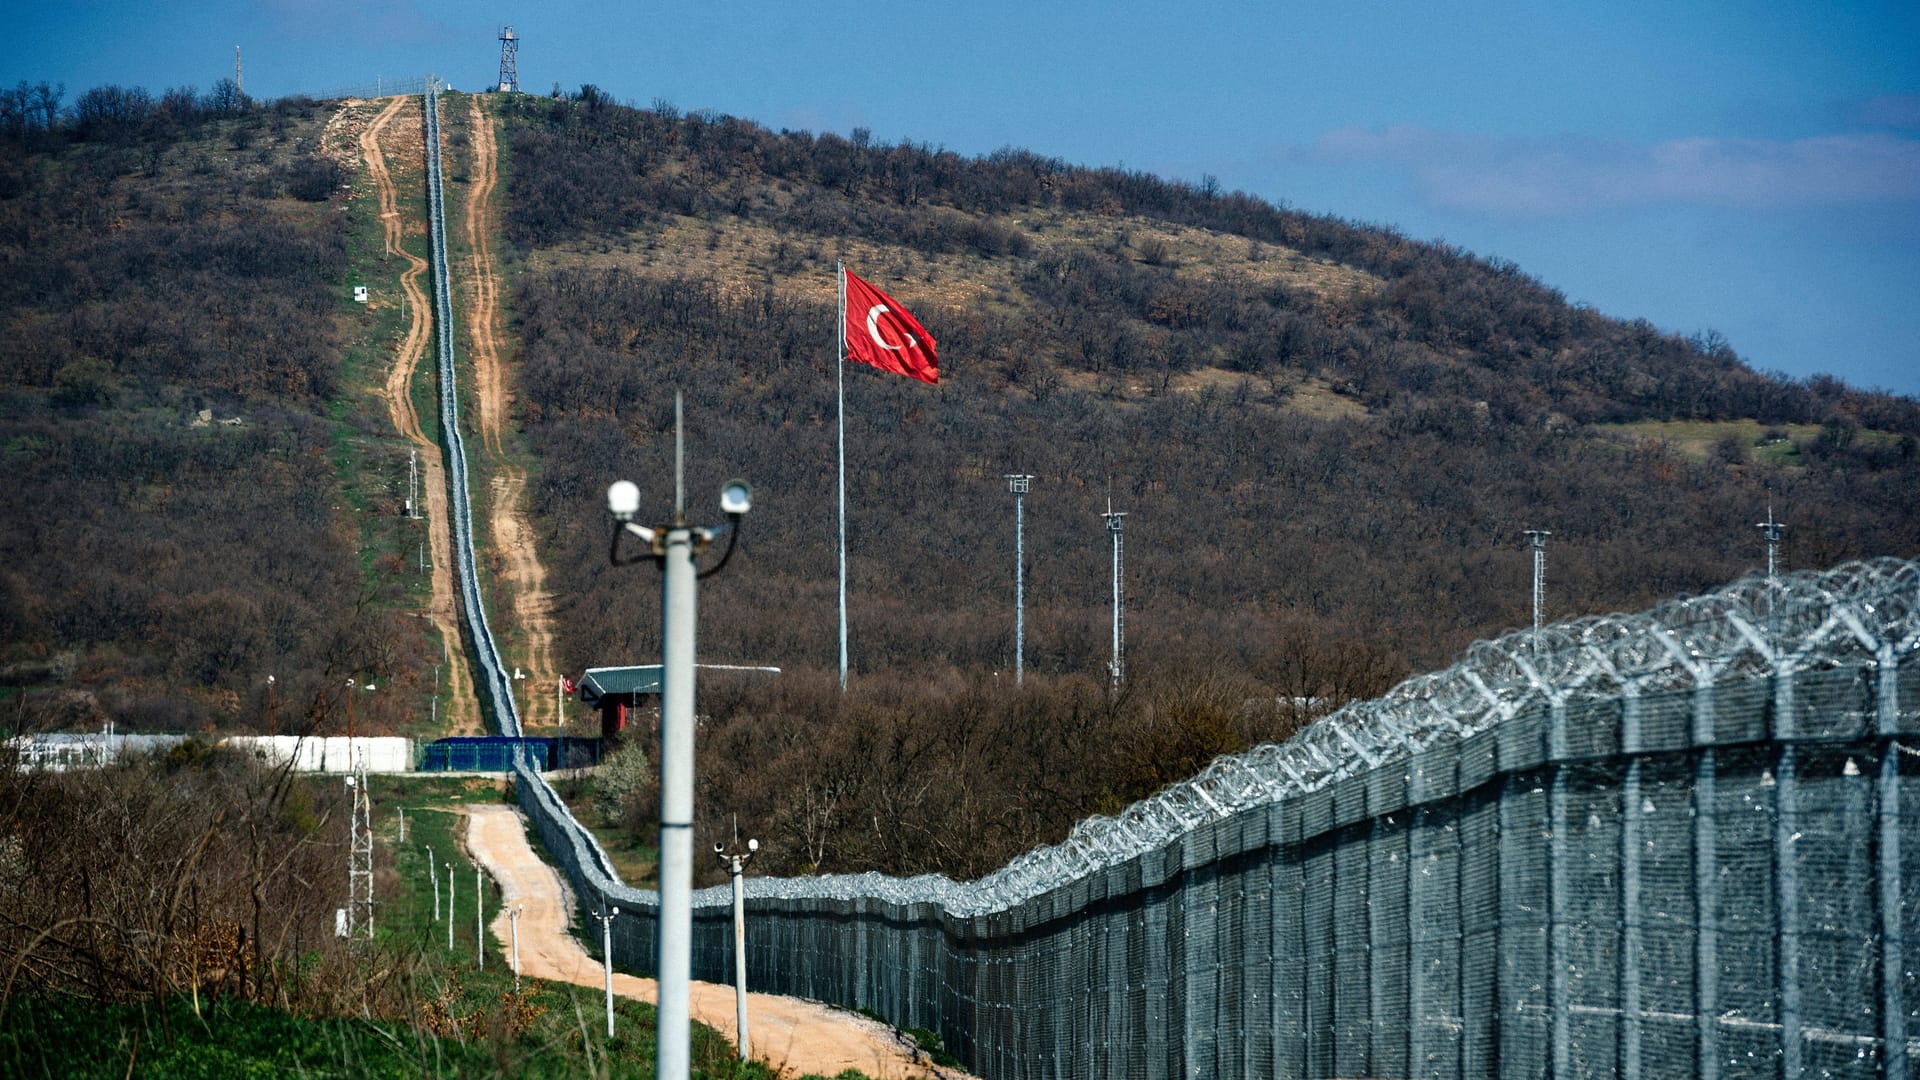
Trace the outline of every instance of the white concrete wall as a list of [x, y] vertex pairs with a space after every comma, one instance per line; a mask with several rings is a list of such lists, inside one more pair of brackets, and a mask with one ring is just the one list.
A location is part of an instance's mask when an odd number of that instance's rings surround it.
[[353, 771], [353, 753], [364, 755], [369, 773], [399, 773], [412, 771], [415, 764], [413, 740], [400, 737], [327, 737], [323, 738], [288, 736], [234, 736], [221, 740], [223, 744], [236, 749], [250, 749], [277, 765], [293, 759], [295, 771], [310, 772], [345, 773]]

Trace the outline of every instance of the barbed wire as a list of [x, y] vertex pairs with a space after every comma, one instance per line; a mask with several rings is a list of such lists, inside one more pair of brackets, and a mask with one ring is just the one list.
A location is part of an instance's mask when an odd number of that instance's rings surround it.
[[[938, 874], [898, 879], [875, 873], [747, 880], [747, 896], [765, 899], [877, 900], [899, 904], [934, 903], [961, 917], [990, 914], [1173, 842], [1202, 824], [1318, 790], [1346, 777], [1410, 757], [1429, 746], [1478, 734], [1527, 709], [1712, 685], [1719, 681], [1898, 661], [1920, 647], [1920, 562], [1882, 557], [1818, 572], [1746, 577], [1716, 592], [1669, 601], [1643, 613], [1586, 617], [1477, 643], [1453, 667], [1408, 679], [1376, 699], [1353, 703], [1310, 725], [1290, 741], [1219, 758], [1193, 777], [1112, 815], [1081, 820], [1062, 843], [1034, 849], [981, 879], [961, 884]], [[655, 895], [607, 883], [619, 903], [652, 907]], [[730, 903], [726, 886], [696, 892], [696, 907]], [[581, 847], [580, 866], [594, 861]]]

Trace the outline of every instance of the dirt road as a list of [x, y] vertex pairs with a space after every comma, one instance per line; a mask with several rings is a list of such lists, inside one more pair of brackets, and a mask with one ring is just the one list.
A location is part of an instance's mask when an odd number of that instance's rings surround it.
[[407, 139], [417, 146], [422, 138], [416, 104], [407, 120], [411, 133], [395, 131], [395, 121], [416, 99], [400, 96], [392, 99], [362, 134], [359, 146], [378, 195], [385, 251], [409, 263], [400, 280], [408, 320], [406, 333], [385, 376], [384, 393], [393, 427], [420, 449], [429, 539], [432, 555], [431, 596], [427, 613], [442, 642], [448, 699], [445, 709], [445, 723], [452, 732], [481, 732], [480, 716], [457, 623], [456, 594], [453, 582], [449, 498], [439, 447], [425, 436], [412, 402], [412, 381], [432, 337], [431, 306], [420, 280], [428, 268], [427, 260], [404, 248], [405, 222], [399, 212], [396, 189], [381, 146], [382, 137]]
[[[604, 985], [603, 967], [569, 934], [570, 913], [557, 872], [538, 858], [529, 847], [522, 818], [512, 806], [470, 805], [467, 842], [470, 853], [500, 883], [505, 905], [489, 928], [503, 957], [508, 957], [512, 930], [506, 907], [519, 906], [519, 950], [522, 976], [598, 988]], [[884, 1026], [855, 1014], [797, 998], [749, 993], [750, 1045], [756, 1058], [786, 1077], [815, 1073], [829, 1077], [851, 1067], [879, 1080], [909, 1077], [939, 1077], [948, 1080], [971, 1080], [966, 1073], [917, 1063], [907, 1042]], [[690, 996], [692, 1017], [736, 1041], [735, 995], [731, 986], [694, 982]], [[650, 1002], [656, 997], [656, 981], [615, 973], [615, 993]]]
[[498, 181], [498, 139], [478, 96], [469, 99], [471, 182], [464, 206], [464, 234], [470, 250], [466, 310], [481, 442], [489, 461], [488, 535], [500, 572], [497, 580], [508, 590], [517, 638], [512, 661], [524, 666], [529, 678], [518, 705], [528, 733], [544, 733], [559, 721], [553, 690], [561, 674], [555, 661], [551, 594], [545, 589], [546, 573], [538, 555], [535, 532], [526, 510], [527, 471], [510, 458], [502, 435], [512, 398], [499, 310], [499, 272], [490, 240], [498, 211], [494, 199]]

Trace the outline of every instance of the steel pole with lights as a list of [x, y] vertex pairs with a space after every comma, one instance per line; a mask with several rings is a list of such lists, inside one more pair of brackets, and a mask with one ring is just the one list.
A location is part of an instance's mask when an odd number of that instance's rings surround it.
[[[676, 395], [675, 497], [672, 524], [653, 528], [636, 523], [641, 494], [634, 483], [622, 480], [608, 487], [607, 504], [614, 525], [609, 561], [617, 567], [652, 558], [663, 570], [662, 631], [659, 970], [657, 1017], [656, 1074], [659, 1080], [685, 1080], [690, 1074], [691, 899], [693, 854], [694, 698], [697, 581], [722, 569], [737, 546], [739, 523], [751, 506], [751, 489], [738, 479], [723, 486], [720, 503], [728, 522], [708, 529], [686, 524], [684, 492], [684, 440], [681, 399]], [[696, 571], [693, 560], [723, 533], [729, 542], [720, 562], [707, 571]], [[632, 534], [648, 546], [645, 553], [622, 559], [622, 537]]]
[[1024, 496], [1028, 493], [1033, 476], [1026, 474], [1005, 474], [1004, 478], [1009, 482], [1009, 491], [1014, 495], [1016, 512], [1015, 549], [1015, 644], [1014, 653], [1016, 685], [1023, 684], [1024, 666], [1024, 516], [1023, 512]]
[[517, 921], [522, 911], [522, 905], [517, 905], [509, 909], [511, 944], [511, 955], [514, 978], [514, 991], [517, 995], [520, 991], [520, 965], [517, 932]]
[[610, 1041], [615, 1035], [612, 980], [613, 970], [610, 930], [612, 920], [618, 916], [620, 909], [613, 905], [605, 915], [599, 911], [592, 912], [593, 917], [603, 923], [603, 962], [605, 982], [605, 1001], [607, 1036]]
[[747, 1003], [743, 873], [745, 864], [758, 852], [759, 840], [750, 838], [743, 849], [737, 847], [730, 851], [725, 844], [716, 843], [713, 850], [720, 863], [729, 870], [732, 886], [732, 907], [738, 1048], [739, 1060], [746, 1061], [750, 1059], [750, 1045]]

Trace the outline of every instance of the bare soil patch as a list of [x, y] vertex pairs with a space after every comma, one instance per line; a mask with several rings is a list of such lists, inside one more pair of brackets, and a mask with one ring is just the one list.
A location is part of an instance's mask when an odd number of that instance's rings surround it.
[[[466, 841], [470, 854], [500, 883], [504, 906], [489, 927], [502, 956], [510, 962], [513, 928], [509, 908], [518, 906], [519, 957], [523, 976], [598, 988], [604, 984], [603, 967], [570, 933], [571, 906], [558, 873], [536, 856], [527, 842], [524, 823], [516, 809], [502, 805], [469, 805]], [[865, 1017], [804, 999], [750, 992], [747, 999], [752, 1055], [786, 1078], [810, 1073], [831, 1076], [851, 1067], [879, 1080], [922, 1076], [966, 1080], [968, 1074], [929, 1065], [908, 1039]], [[692, 1017], [737, 1042], [735, 993], [731, 986], [694, 982], [690, 993]], [[656, 980], [615, 973], [613, 983], [617, 994], [649, 1002], [657, 1000]]]

